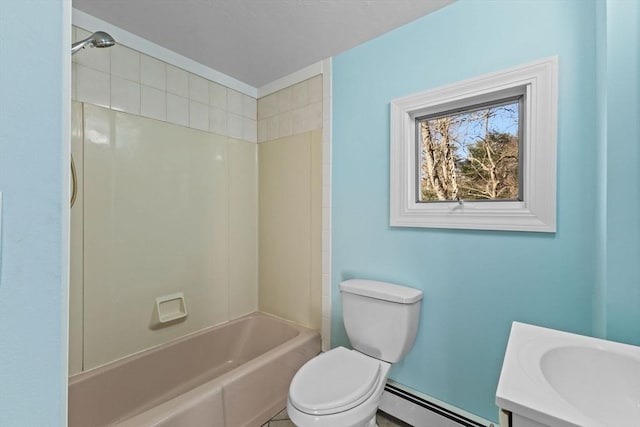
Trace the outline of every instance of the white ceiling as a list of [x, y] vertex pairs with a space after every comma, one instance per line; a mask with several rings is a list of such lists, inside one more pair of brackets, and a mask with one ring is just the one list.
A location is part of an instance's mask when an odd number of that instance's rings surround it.
[[314, 63], [339, 53], [445, 6], [455, 0], [73, 0], [73, 7], [96, 17], [254, 87], [259, 87]]

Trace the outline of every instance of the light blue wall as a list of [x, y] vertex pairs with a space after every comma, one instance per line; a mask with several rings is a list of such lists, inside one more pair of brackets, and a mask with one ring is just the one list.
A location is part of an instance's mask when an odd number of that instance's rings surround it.
[[0, 190], [3, 194], [0, 287], [0, 427], [66, 426], [67, 282], [65, 238], [67, 214], [61, 203], [68, 193], [63, 184], [63, 167], [68, 167], [62, 158], [69, 141], [63, 137], [63, 124], [69, 120], [64, 112], [71, 95], [64, 92], [63, 65], [69, 60], [70, 2], [61, 0], [36, 1], [14, 0], [0, 0]]
[[607, 274], [606, 322], [607, 338], [640, 345], [640, 192], [638, 188], [640, 180], [640, 4], [637, 0], [607, 1], [606, 15], [607, 27], [606, 52], [607, 140]]
[[596, 111], [596, 134], [597, 138], [595, 175], [597, 176], [597, 183], [598, 205], [596, 209], [596, 225], [595, 236], [596, 258], [594, 263], [596, 267], [593, 299], [592, 303], [593, 307], [593, 335], [599, 338], [606, 338], [606, 307], [607, 259], [607, 205], [606, 201], [607, 189], [607, 130], [606, 126], [607, 108], [607, 71], [606, 46], [607, 20], [606, 15], [607, 1], [599, 0], [595, 2], [596, 10], [595, 32], [596, 36]]
[[[596, 290], [598, 176], [594, 173], [597, 165], [596, 53], [596, 2], [585, 1], [461, 1], [335, 57], [333, 64], [333, 202], [332, 219], [333, 346], [346, 343], [337, 284], [343, 279], [358, 277], [386, 280], [419, 288], [425, 293], [419, 336], [411, 354], [393, 368], [391, 379], [490, 420], [497, 418], [494, 396], [511, 322], [515, 320], [586, 334], [593, 332], [593, 294]], [[559, 55], [558, 188], [558, 231], [554, 234], [399, 228], [389, 228], [389, 101], [395, 98], [553, 55]]]

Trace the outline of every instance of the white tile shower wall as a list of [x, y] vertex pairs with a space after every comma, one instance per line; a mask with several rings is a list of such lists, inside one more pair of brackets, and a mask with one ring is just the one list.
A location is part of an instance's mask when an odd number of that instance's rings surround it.
[[174, 66], [167, 64], [167, 79], [166, 84], [167, 92], [184, 97], [188, 97], [189, 92], [188, 85], [188, 73], [185, 71]]
[[117, 44], [110, 48], [111, 62], [111, 69], [110, 71], [112, 76], [116, 76], [138, 83], [140, 82], [140, 54], [137, 52], [124, 46]]
[[167, 121], [166, 98], [166, 94], [163, 90], [148, 86], [142, 85], [141, 88], [141, 116], [163, 121]]
[[141, 72], [140, 79], [141, 83], [145, 86], [151, 87], [162, 91], [166, 91], [166, 67], [165, 63], [149, 56], [145, 55], [141, 55], [141, 61], [140, 68]]
[[140, 85], [132, 81], [111, 75], [111, 109], [126, 112], [137, 115], [140, 115], [140, 108], [141, 100]]
[[258, 142], [265, 142], [305, 132], [322, 129], [323, 125], [323, 75], [318, 75], [311, 78], [282, 89], [259, 99], [257, 103], [257, 116], [258, 120], [257, 129]]
[[109, 73], [90, 68], [77, 62], [75, 69], [75, 74], [73, 78], [76, 86], [77, 100], [100, 106], [109, 108], [111, 104], [110, 92], [111, 82], [111, 78]]
[[[72, 57], [73, 63], [72, 99], [121, 111], [197, 129], [245, 140], [249, 142], [257, 142], [257, 103], [256, 99], [124, 46], [118, 44], [108, 49], [86, 48]], [[75, 41], [88, 37], [90, 33], [75, 26], [72, 33]]]

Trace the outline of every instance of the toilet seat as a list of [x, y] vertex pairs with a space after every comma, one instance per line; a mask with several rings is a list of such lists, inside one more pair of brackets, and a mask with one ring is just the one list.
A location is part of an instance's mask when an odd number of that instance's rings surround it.
[[303, 366], [298, 372], [291, 383], [289, 397], [292, 404], [299, 410], [308, 414], [319, 415], [332, 414], [348, 410], [362, 403], [373, 394], [380, 375], [380, 362], [361, 353], [341, 347], [337, 347], [316, 357]]

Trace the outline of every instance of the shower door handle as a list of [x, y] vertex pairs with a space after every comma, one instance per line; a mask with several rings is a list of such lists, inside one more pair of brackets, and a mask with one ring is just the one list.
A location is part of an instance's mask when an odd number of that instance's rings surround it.
[[72, 153], [71, 156], [71, 168], [72, 188], [72, 192], [70, 202], [70, 207], [72, 208], [76, 200], [78, 187], [77, 182], [77, 174], [74, 159]]

